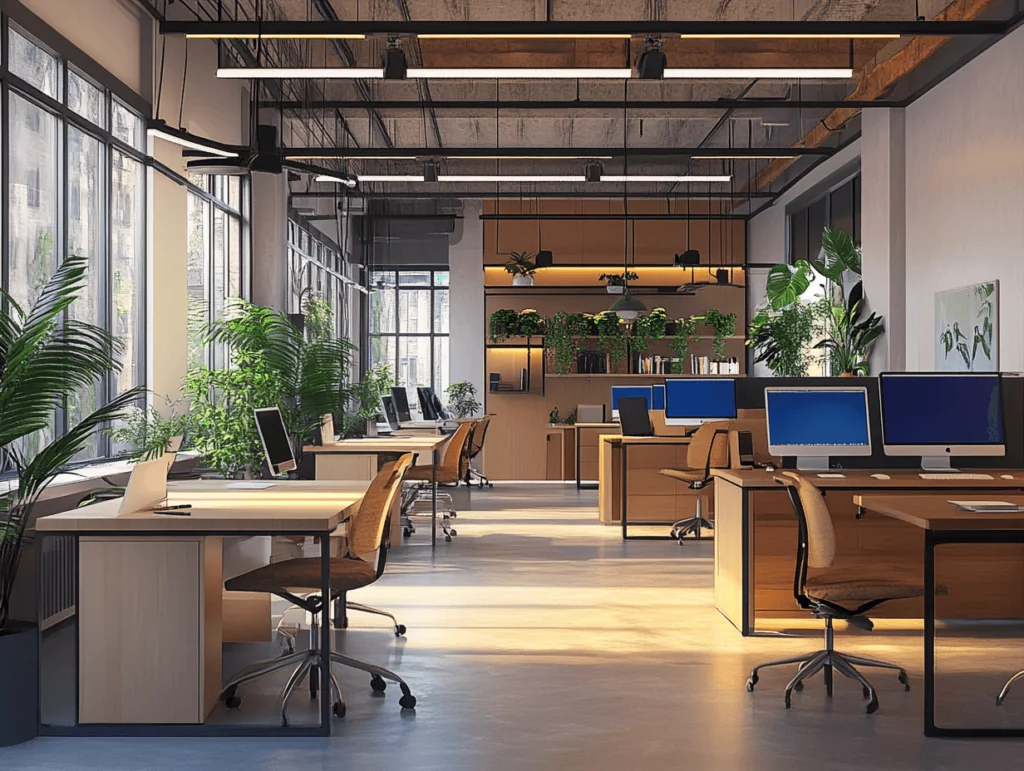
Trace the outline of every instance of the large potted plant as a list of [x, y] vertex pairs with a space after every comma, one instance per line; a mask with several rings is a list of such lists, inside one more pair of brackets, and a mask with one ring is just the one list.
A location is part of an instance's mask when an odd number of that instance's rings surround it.
[[505, 269], [512, 277], [512, 282], [513, 286], [532, 286], [534, 282], [534, 275], [536, 271], [536, 265], [533, 261], [533, 256], [526, 252], [511, 252], [509, 259], [506, 263]]
[[384, 417], [380, 413], [381, 397], [389, 393], [395, 382], [390, 366], [385, 364], [369, 369], [361, 381], [352, 387], [349, 399], [349, 409], [342, 414], [340, 423], [342, 437], [351, 438], [366, 435], [368, 427]]
[[55, 412], [67, 398], [119, 370], [123, 346], [103, 329], [65, 316], [86, 285], [87, 258], [71, 256], [53, 274], [27, 313], [7, 294], [0, 289], [0, 470], [16, 474], [15, 490], [0, 497], [0, 663], [0, 747], [27, 741], [36, 735], [38, 694], [38, 635], [34, 623], [12, 617], [11, 602], [32, 511], [49, 482], [80, 452], [95, 432], [122, 416], [143, 394], [140, 388], [127, 391], [70, 427], [64, 434], [29, 454], [28, 438], [41, 436], [51, 427]]

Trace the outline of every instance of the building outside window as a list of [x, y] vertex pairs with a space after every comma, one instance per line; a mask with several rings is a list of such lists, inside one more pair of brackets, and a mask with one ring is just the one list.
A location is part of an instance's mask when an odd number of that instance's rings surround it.
[[[145, 383], [145, 301], [146, 189], [144, 121], [141, 115], [76, 67], [76, 62], [43, 45], [5, 18], [2, 23], [8, 27], [3, 115], [3, 139], [7, 144], [8, 169], [3, 211], [7, 227], [0, 278], [13, 299], [27, 311], [64, 257], [73, 254], [88, 259], [87, 285], [69, 312], [69, 317], [101, 326], [116, 335], [124, 345], [122, 371], [69, 396], [48, 430], [25, 441], [20, 449], [30, 455], [118, 393]], [[88, 460], [112, 455], [110, 437], [101, 433], [94, 436], [77, 460]]]

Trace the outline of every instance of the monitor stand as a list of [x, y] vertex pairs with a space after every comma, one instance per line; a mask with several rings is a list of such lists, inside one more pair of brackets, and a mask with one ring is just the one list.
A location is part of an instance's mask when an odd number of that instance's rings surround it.
[[922, 456], [921, 461], [921, 469], [929, 471], [948, 472], [957, 470], [951, 467], [950, 458], [949, 454], [941, 456]]
[[796, 461], [796, 469], [804, 471], [829, 471], [829, 456], [797, 456]]

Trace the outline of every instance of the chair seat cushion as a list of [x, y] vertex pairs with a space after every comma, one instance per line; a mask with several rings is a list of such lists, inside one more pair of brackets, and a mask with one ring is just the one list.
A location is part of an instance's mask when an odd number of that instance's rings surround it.
[[[405, 477], [406, 481], [423, 481], [430, 482], [432, 478], [432, 467], [428, 465], [417, 465], [409, 468]], [[455, 475], [443, 473], [443, 469], [439, 467], [437, 475], [437, 482], [443, 484], [453, 484], [461, 481]]]
[[[836, 603], [853, 601], [890, 600], [920, 597], [924, 595], [924, 588], [919, 578], [909, 571], [887, 570], [885, 576], [865, 576], [862, 568], [833, 568], [814, 576], [808, 576], [804, 586], [807, 597]], [[945, 587], [936, 587], [937, 594], [946, 594]]]
[[[267, 565], [228, 580], [224, 587], [230, 591], [264, 592], [275, 593], [291, 589], [317, 591], [321, 589], [321, 561], [319, 557], [291, 559]], [[343, 558], [331, 559], [331, 573], [330, 584], [332, 592], [343, 592], [367, 586], [377, 580], [374, 566], [362, 560]]]
[[661, 469], [659, 473], [666, 476], [680, 481], [687, 482], [704, 481], [706, 477], [703, 470], [681, 469], [664, 468], [666, 469]]

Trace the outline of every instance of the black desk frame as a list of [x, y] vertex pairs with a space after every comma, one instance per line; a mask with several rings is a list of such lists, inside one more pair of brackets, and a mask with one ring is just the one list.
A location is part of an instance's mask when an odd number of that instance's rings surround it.
[[[620, 445], [620, 491], [621, 495], [620, 508], [620, 521], [623, 541], [677, 541], [678, 539], [670, 534], [664, 535], [628, 535], [629, 524], [628, 517], [628, 474], [627, 449], [629, 445], [625, 440]], [[659, 521], [655, 522], [647, 521], [634, 521], [632, 526], [655, 526], [671, 528], [672, 522]], [[690, 437], [679, 436], [680, 443], [659, 442], [665, 446], [678, 446], [689, 443]]]

